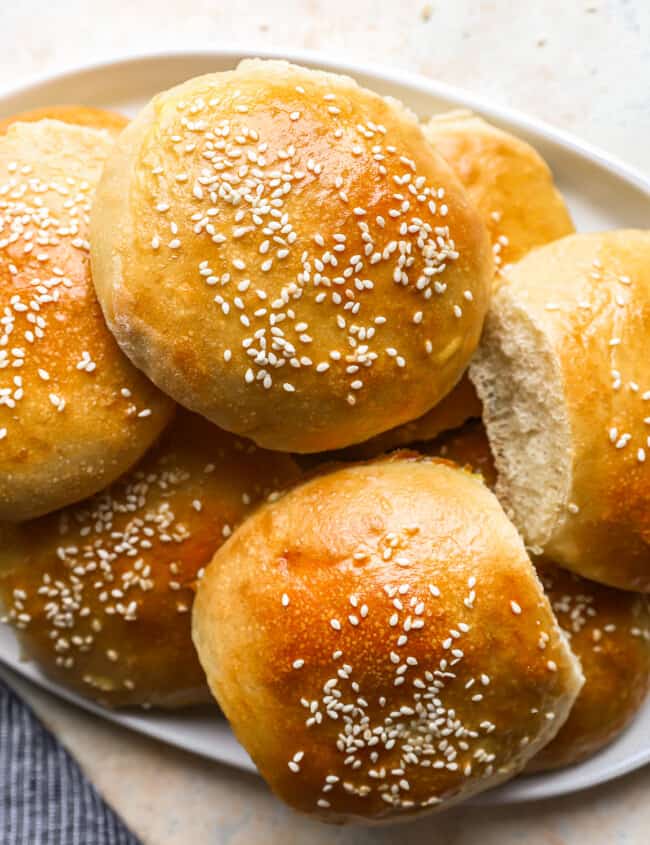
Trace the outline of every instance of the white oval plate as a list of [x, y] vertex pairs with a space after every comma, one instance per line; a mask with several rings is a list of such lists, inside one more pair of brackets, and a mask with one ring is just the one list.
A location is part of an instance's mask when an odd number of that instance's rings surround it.
[[[376, 91], [400, 98], [422, 117], [453, 108], [468, 108], [531, 142], [547, 160], [570, 207], [578, 230], [584, 231], [628, 227], [650, 227], [650, 181], [644, 175], [564, 133], [511, 110], [497, 107], [465, 92], [426, 78], [386, 69], [363, 67], [327, 59], [314, 53], [255, 51], [234, 48], [216, 51], [189, 51], [132, 57], [38, 79], [0, 95], [0, 116], [36, 107], [65, 103], [79, 103], [111, 108], [132, 116], [154, 93], [196, 75], [233, 68], [240, 59], [253, 55], [271, 58], [284, 58], [309, 66], [346, 73]], [[12, 632], [0, 627], [0, 659], [18, 673], [62, 697], [113, 722], [215, 760], [254, 772], [255, 766], [233, 736], [226, 721], [210, 707], [175, 713], [153, 712], [121, 713], [110, 712], [52, 683], [31, 663], [21, 662]], [[650, 762], [650, 700], [632, 726], [615, 742], [587, 762], [555, 773], [521, 777], [472, 801], [481, 804], [505, 804], [559, 796], [604, 783]]]

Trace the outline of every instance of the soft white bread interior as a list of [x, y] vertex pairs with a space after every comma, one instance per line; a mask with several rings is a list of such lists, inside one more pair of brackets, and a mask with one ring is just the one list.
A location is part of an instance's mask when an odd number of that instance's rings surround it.
[[649, 459], [650, 381], [647, 352], [650, 344], [650, 231], [630, 230], [571, 236], [532, 252], [509, 271], [495, 296], [470, 374], [484, 407], [484, 419], [498, 471], [497, 494], [529, 544], [543, 550], [560, 564], [596, 581], [631, 590], [650, 591], [650, 463]]

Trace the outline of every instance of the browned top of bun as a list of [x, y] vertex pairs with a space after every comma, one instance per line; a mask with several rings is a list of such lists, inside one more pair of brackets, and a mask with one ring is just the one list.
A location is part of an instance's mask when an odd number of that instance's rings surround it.
[[591, 755], [616, 737], [635, 716], [647, 695], [650, 681], [650, 606], [646, 596], [618, 590], [595, 583], [560, 569], [548, 561], [537, 561], [536, 565], [559, 623], [568, 636], [572, 650], [580, 660], [585, 678], [585, 683], [568, 718], [556, 737], [535, 756], [529, 765], [529, 770], [540, 771], [573, 764]]
[[112, 135], [117, 136], [128, 123], [128, 118], [118, 113], [94, 107], [75, 105], [56, 105], [22, 112], [0, 119], [0, 135], [5, 134], [10, 126], [17, 122], [35, 122], [45, 119], [57, 120], [69, 124], [91, 128], [108, 130]]
[[16, 527], [6, 527], [0, 552], [0, 592], [10, 623], [17, 628], [25, 656], [35, 660], [47, 674], [84, 695], [111, 706], [142, 704], [177, 706], [206, 698], [205, 681], [191, 642], [189, 617], [195, 581], [218, 547], [262, 496], [297, 478], [297, 468], [289, 456], [271, 453], [222, 431], [201, 418], [181, 410], [163, 438], [129, 474], [102, 493], [59, 512]]
[[165, 392], [225, 428], [248, 436], [265, 447], [306, 453], [344, 447], [423, 414], [444, 396], [459, 379], [477, 342], [488, 303], [493, 269], [485, 226], [449, 167], [427, 142], [415, 117], [400, 106], [360, 87], [348, 78], [275, 62], [246, 61], [234, 71], [197, 78], [158, 95], [124, 131], [105, 169], [95, 208], [92, 247], [95, 282], [105, 315], [123, 349]]
[[521, 139], [490, 124], [468, 111], [454, 111], [434, 116], [425, 127], [425, 133], [430, 141], [453, 168], [481, 214], [490, 232], [497, 270], [517, 261], [534, 248], [558, 239], [574, 232], [574, 227], [564, 200], [554, 184], [552, 174], [547, 164], [532, 146]]
[[565, 719], [582, 681], [578, 666], [564, 642], [519, 537], [486, 486], [476, 476], [430, 458], [397, 458], [347, 467], [303, 483], [247, 519], [215, 556], [199, 586], [193, 617], [194, 640], [210, 684], [234, 730], [275, 792], [294, 807], [327, 820], [395, 820], [451, 803], [514, 775]]
[[88, 251], [88, 221], [96, 184], [112, 143], [108, 133], [49, 120], [13, 124], [0, 140], [0, 342], [0, 520], [19, 520], [31, 518], [94, 493], [132, 466], [168, 422], [174, 406], [124, 357], [106, 326], [92, 284]]

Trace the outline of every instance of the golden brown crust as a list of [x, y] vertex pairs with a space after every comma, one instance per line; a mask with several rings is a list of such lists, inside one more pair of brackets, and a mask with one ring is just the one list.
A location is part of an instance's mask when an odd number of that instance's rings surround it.
[[157, 705], [173, 708], [206, 699], [205, 680], [190, 639], [190, 614], [195, 580], [214, 552], [261, 497], [298, 477], [298, 470], [289, 456], [268, 452], [222, 431], [201, 418], [181, 410], [158, 444], [125, 478], [94, 498], [20, 526], [5, 526], [0, 558], [0, 592], [9, 622], [16, 628], [25, 654], [59, 682], [108, 706]]
[[[535, 755], [526, 768], [530, 771], [541, 771], [573, 764], [591, 755], [613, 740], [633, 719], [646, 697], [650, 680], [650, 607], [647, 597], [606, 587], [560, 569], [549, 559], [534, 557], [534, 562], [559, 623], [569, 639], [572, 651], [581, 662], [585, 682], [567, 720], [553, 740]], [[496, 484], [496, 471], [485, 430], [481, 423], [475, 423], [440, 438], [430, 445], [430, 453], [452, 460], [461, 466], [480, 473], [490, 488]]]
[[606, 587], [559, 569], [550, 562], [535, 560], [536, 565], [559, 623], [568, 636], [572, 650], [580, 660], [585, 678], [585, 683], [568, 718], [555, 738], [536, 755], [528, 766], [528, 771], [543, 771], [573, 764], [593, 754], [618, 736], [635, 716], [647, 696], [650, 680], [650, 608], [647, 597]]
[[520, 540], [490, 491], [475, 477], [438, 460], [399, 458], [352, 466], [309, 480], [251, 516], [218, 552], [200, 583], [193, 613], [193, 637], [211, 687], [235, 731], [273, 790], [293, 807], [329, 821], [363, 820], [386, 821], [409, 817], [469, 796], [514, 775], [565, 719], [582, 681], [578, 665], [564, 642]]
[[[454, 170], [484, 219], [492, 241], [497, 278], [504, 267], [518, 260], [532, 249], [562, 237], [575, 231], [563, 199], [554, 185], [550, 170], [535, 150], [521, 139], [500, 130], [468, 112], [453, 112], [434, 116], [424, 128], [425, 134]], [[469, 379], [465, 375], [459, 383], [442, 401], [423, 416], [381, 434], [351, 450], [356, 455], [367, 458], [401, 446], [433, 439], [443, 432], [458, 427], [471, 418], [481, 416], [481, 404]]]
[[476, 344], [488, 302], [492, 265], [486, 229], [451, 170], [427, 143], [415, 118], [401, 107], [359, 87], [349, 79], [275, 62], [244, 62], [236, 71], [197, 78], [156, 97], [123, 133], [106, 167], [95, 208], [92, 246], [95, 281], [106, 317], [124, 351], [169, 394], [223, 427], [248, 436], [266, 447], [312, 453], [347, 446], [423, 414], [448, 392], [461, 375]]
[[14, 124], [0, 140], [0, 309], [4, 315], [0, 329], [0, 520], [25, 520], [95, 493], [133, 465], [169, 421], [174, 406], [122, 354], [106, 326], [92, 286], [88, 253], [88, 218], [96, 183], [112, 143], [107, 133], [48, 120]]
[[57, 120], [64, 123], [96, 129], [104, 129], [109, 131], [113, 136], [117, 136], [128, 123], [128, 118], [118, 113], [94, 107], [75, 105], [56, 105], [18, 113], [9, 117], [0, 119], [0, 135], [5, 134], [11, 125], [18, 122], [35, 122], [45, 119]]
[[532, 249], [563, 237], [575, 231], [570, 215], [562, 197], [553, 182], [553, 176], [548, 166], [535, 149], [520, 138], [497, 128], [470, 112], [456, 111], [434, 116], [425, 127], [425, 134], [437, 150], [449, 163], [483, 217], [490, 233], [497, 271], [517, 261]]
[[[533, 252], [509, 270], [495, 300], [485, 333], [487, 351], [502, 316], [512, 314], [536, 333], [535, 357], [551, 359], [560, 383], [547, 398], [554, 414], [561, 415], [565, 429], [553, 435], [553, 445], [561, 450], [564, 491], [547, 508], [553, 507], [545, 537], [529, 537], [526, 525], [519, 526], [530, 542], [540, 546], [557, 563], [595, 581], [630, 590], [650, 592], [650, 379], [645, 351], [650, 343], [650, 230], [629, 230], [570, 236]], [[499, 453], [509, 446], [505, 442], [496, 447], [490, 428], [497, 409], [486, 406], [486, 422], [499, 467]], [[516, 492], [510, 494], [506, 478], [498, 495], [517, 512]], [[488, 382], [488, 361], [481, 350], [478, 376], [485, 386]], [[526, 431], [511, 443], [527, 450]], [[536, 423], [551, 432], [551, 419]]]

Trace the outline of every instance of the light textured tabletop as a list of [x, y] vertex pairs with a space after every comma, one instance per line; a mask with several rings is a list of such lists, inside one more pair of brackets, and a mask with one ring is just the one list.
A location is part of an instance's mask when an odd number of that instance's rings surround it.
[[[500, 103], [524, 110], [584, 138], [650, 173], [650, 2], [646, 0], [415, 0], [240, 0], [223, 4], [209, 0], [59, 0], [24, 0], [0, 3], [0, 90], [32, 75], [130, 52], [240, 44], [263, 47], [309, 48], [359, 61], [370, 61], [417, 72], [466, 88]], [[63, 739], [98, 786], [147, 845], [303, 845], [387, 845], [516, 845], [646, 845], [650, 840], [650, 768], [596, 790], [551, 802], [500, 809], [461, 809], [396, 829], [327, 828], [295, 815], [272, 798], [259, 779], [202, 760], [116, 728], [12, 679], [49, 725]]]

